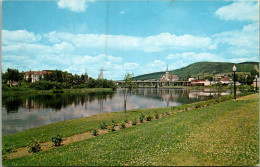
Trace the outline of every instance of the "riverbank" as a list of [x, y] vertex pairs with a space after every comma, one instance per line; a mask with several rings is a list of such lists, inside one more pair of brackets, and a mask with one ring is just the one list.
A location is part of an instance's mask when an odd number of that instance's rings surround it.
[[60, 92], [58, 91], [62, 91], [62, 93], [86, 93], [103, 92], [111, 92], [114, 90], [111, 88], [84, 88], [80, 89], [70, 89], [54, 90], [40, 90], [28, 89], [20, 90], [4, 91], [2, 92], [2, 96], [16, 95], [33, 94], [55, 94], [55, 91]]
[[[99, 128], [100, 124], [103, 122], [110, 126], [112, 125], [112, 119], [119, 124], [127, 120], [130, 122], [135, 118], [138, 119], [142, 112], [146, 117], [151, 116], [156, 117], [156, 113], [162, 117], [162, 115], [173, 115], [178, 116], [179, 113], [185, 111], [193, 110], [204, 106], [209, 106], [215, 104], [213, 103], [218, 103], [222, 101], [225, 101], [232, 98], [232, 96], [226, 96], [221, 98], [213, 99], [208, 101], [204, 101], [196, 103], [184, 105], [172, 108], [170, 107], [168, 108], [152, 109], [132, 110], [127, 112], [126, 114], [122, 112], [108, 113], [100, 114], [93, 116], [80, 119], [73, 120], [60, 122], [28, 130], [16, 133], [16, 134], [5, 136], [3, 136], [3, 144], [5, 149], [9, 149], [14, 150], [19, 147], [24, 147], [31, 139], [36, 138], [40, 139], [44, 134], [42, 142], [50, 141], [50, 138], [58, 133], [68, 137], [73, 135], [82, 134], [87, 132], [91, 132], [94, 128], [95, 129]], [[93, 139], [88, 139], [91, 140]]]

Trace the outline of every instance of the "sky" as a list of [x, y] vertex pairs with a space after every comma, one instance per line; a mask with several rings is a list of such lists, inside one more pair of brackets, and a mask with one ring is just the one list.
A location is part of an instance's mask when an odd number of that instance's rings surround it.
[[127, 72], [133, 73], [135, 76], [143, 74], [161, 71], [165, 71], [168, 63], [169, 70], [179, 69], [193, 63], [202, 61], [238, 63], [248, 61], [254, 61], [259, 62], [259, 1], [218, 1], [214, 0], [194, 1], [180, 1], [176, 0], [164, 1], [148, 0], [144, 1], [132, 0], [125, 1], [121, 0], [114, 1], [102, 0], [80, 0], [26, 1], [10, 1], [4, 0], [2, 4], [2, 70], [5, 71], [9, 68], [14, 68], [20, 71], [62, 70], [75, 74], [83, 74], [86, 70], [90, 77], [97, 78], [100, 68], [104, 69], [104, 79], [122, 80]]

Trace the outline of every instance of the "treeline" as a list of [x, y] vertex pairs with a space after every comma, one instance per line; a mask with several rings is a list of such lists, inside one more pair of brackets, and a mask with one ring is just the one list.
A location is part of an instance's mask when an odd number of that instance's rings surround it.
[[58, 70], [52, 71], [52, 72], [48, 74], [49, 73], [44, 74], [44, 77], [40, 76], [38, 81], [31, 83], [32, 79], [30, 75], [28, 79], [25, 79], [24, 76], [25, 72], [21, 72], [20, 73], [18, 69], [12, 69], [8, 68], [6, 72], [2, 74], [2, 90], [5, 91], [12, 89], [14, 90], [18, 88], [29, 88], [37, 90], [63, 89], [67, 89], [88, 88], [111, 88], [115, 89], [117, 87], [116, 86], [112, 80], [102, 79], [94, 79], [83, 74], [81, 75], [74, 74], [74, 75]]

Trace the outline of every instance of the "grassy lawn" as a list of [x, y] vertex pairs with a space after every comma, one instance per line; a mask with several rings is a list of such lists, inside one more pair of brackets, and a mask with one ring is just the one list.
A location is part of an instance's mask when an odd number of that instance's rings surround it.
[[[36, 153], [29, 156], [4, 161], [3, 164], [10, 166], [38, 166], [49, 166], [53, 165], [58, 166], [64, 165], [69, 166], [89, 165], [93, 166], [110, 165], [151, 165], [155, 166], [172, 165], [205, 165], [216, 166], [220, 165], [231, 166], [250, 166], [259, 164], [259, 99], [258, 95], [248, 95], [236, 101], [230, 100], [202, 108], [199, 108], [175, 114], [125, 129], [67, 145], [49, 150], [50, 151]], [[93, 127], [97, 125], [93, 122], [91, 125], [88, 119], [95, 117], [82, 118], [76, 126], [74, 121], [65, 121], [68, 127], [73, 126], [77, 132], [78, 126], [86, 124]], [[114, 119], [112, 115], [109, 118], [109, 114], [115, 114], [114, 116], [121, 116], [125, 119], [121, 111], [116, 113], [111, 113], [95, 116], [97, 120], [101, 118], [109, 120]], [[25, 132], [28, 136], [32, 132], [37, 130], [33, 129], [21, 133], [13, 134], [18, 136]], [[134, 116], [137, 111], [132, 111], [127, 114], [129, 117]], [[172, 110], [169, 108], [157, 109], [157, 113], [164, 110]], [[150, 108], [142, 111], [145, 112], [152, 112]], [[68, 131], [66, 126], [62, 131], [56, 130], [60, 132]], [[18, 142], [23, 138], [17, 138], [14, 142]], [[48, 132], [48, 124], [44, 129]], [[60, 125], [56, 123], [55, 126]], [[195, 104], [191, 104], [190, 107]]]

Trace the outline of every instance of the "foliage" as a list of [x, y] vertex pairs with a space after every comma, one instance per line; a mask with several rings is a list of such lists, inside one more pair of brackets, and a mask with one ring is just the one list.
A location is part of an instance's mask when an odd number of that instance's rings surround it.
[[130, 122], [126, 119], [123, 121], [126, 123]]
[[[116, 89], [116, 85], [115, 84], [112, 80], [102, 79], [98, 79], [96, 80], [86, 75], [76, 75], [78, 74], [73, 75], [59, 70], [53, 70], [49, 73], [44, 74], [44, 77], [40, 76], [39, 81], [35, 82], [36, 83], [31, 83], [31, 78], [29, 74], [29, 79], [25, 80], [24, 77], [24, 72], [20, 72], [16, 69], [12, 69], [8, 68], [6, 72], [2, 74], [2, 84], [5, 85], [9, 84], [9, 87], [13, 87], [15, 82], [18, 82], [18, 87], [27, 88], [31, 88], [37, 90], [63, 89], [61, 88], [69, 89], [73, 88], [74, 89], [81, 88], [79, 89], [86, 88], [109, 88]], [[9, 91], [9, 89], [5, 86], [1, 88], [4, 91]], [[54, 90], [57, 94], [62, 92]]]
[[29, 148], [28, 152], [31, 153], [35, 153], [41, 151], [41, 146], [39, 141], [35, 139], [33, 140], [32, 140], [28, 143], [27, 147]]
[[136, 125], [137, 123], [137, 119], [135, 117], [132, 121], [132, 125]]
[[11, 153], [12, 152], [14, 152], [14, 148], [13, 147], [6, 144], [2, 146], [2, 161], [5, 161], [7, 159], [7, 155]]
[[57, 82], [43, 81], [38, 81], [36, 82], [35, 82], [30, 85], [30, 88], [32, 88], [36, 90], [45, 90], [58, 89], [62, 89], [62, 85], [61, 84]]
[[134, 90], [135, 92], [137, 85], [132, 82], [133, 80], [133, 74], [127, 73], [125, 76], [123, 86], [124, 102], [124, 110], [126, 114], [126, 104], [129, 96]]
[[159, 114], [157, 112], [155, 115], [156, 120], [157, 119], [159, 119]]
[[147, 115], [146, 121], [150, 121], [154, 118], [153, 117], [149, 115], [148, 117]]
[[115, 128], [116, 125], [115, 124], [111, 124], [113, 125], [109, 128], [109, 132], [113, 132], [116, 131]]
[[217, 82], [217, 83], [212, 85], [212, 86], [221, 87], [222, 85], [222, 83], [221, 82]]
[[103, 130], [108, 128], [107, 127], [107, 126], [105, 122], [101, 122], [99, 127], [101, 127], [99, 128]]
[[60, 89], [53, 89], [52, 92], [55, 93], [64, 93], [64, 90]]
[[52, 137], [51, 140], [54, 144], [54, 146], [61, 146], [61, 144], [64, 139], [64, 137], [62, 135], [58, 134], [57, 135]]
[[195, 106], [195, 108], [200, 108], [201, 106], [201, 105], [197, 103]]
[[126, 128], [126, 127], [125, 123], [121, 123], [120, 125], [120, 129], [122, 129]]
[[94, 136], [98, 136], [98, 132], [95, 128], [92, 132], [93, 137]]
[[116, 126], [117, 126], [117, 122], [113, 119], [112, 118], [111, 123]]
[[140, 123], [142, 123], [145, 117], [146, 116], [142, 113], [139, 118]]
[[2, 74], [2, 82], [5, 84], [7, 84], [7, 82], [11, 82], [9, 83], [11, 87], [12, 85], [13, 87], [13, 82], [18, 82], [23, 80], [23, 73], [20, 73], [18, 69], [12, 69], [8, 68], [6, 72]]

